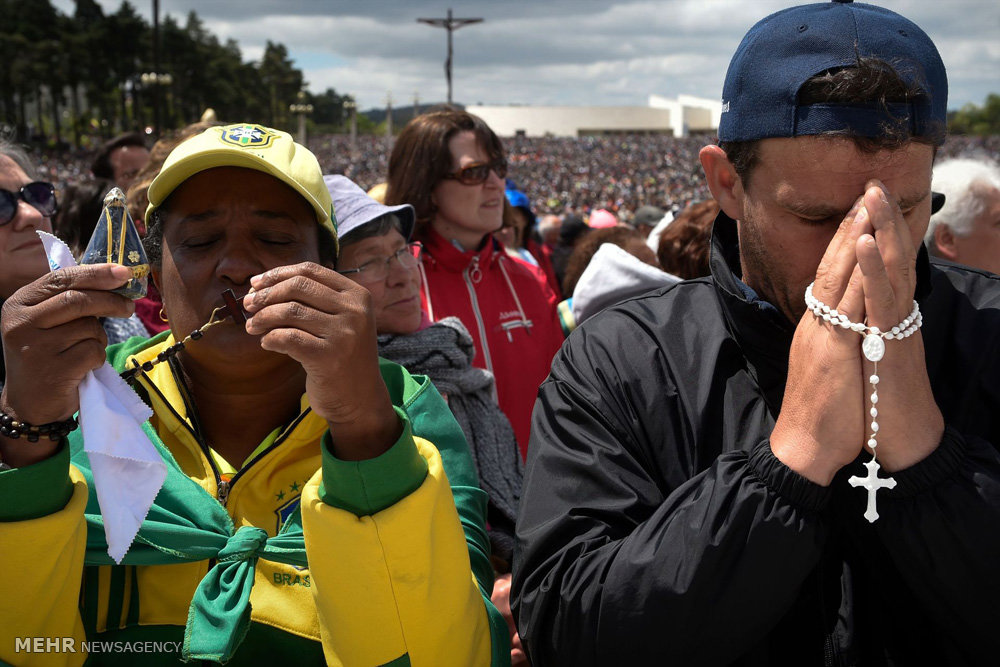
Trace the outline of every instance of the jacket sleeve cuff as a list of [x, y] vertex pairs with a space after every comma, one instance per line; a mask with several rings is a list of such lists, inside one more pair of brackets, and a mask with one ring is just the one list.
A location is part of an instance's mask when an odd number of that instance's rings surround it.
[[816, 512], [824, 510], [829, 503], [832, 493], [831, 488], [822, 486], [811, 481], [793, 470], [775, 457], [771, 449], [769, 440], [765, 440], [750, 452], [748, 466], [751, 472], [769, 489], [789, 502], [806, 510]]
[[394, 406], [397, 415], [403, 425], [402, 433], [391, 448], [376, 458], [362, 461], [344, 461], [336, 458], [332, 453], [332, 443], [329, 432], [325, 433], [322, 440], [322, 461], [323, 477], [319, 490], [320, 498], [327, 504], [353, 513], [358, 516], [372, 515], [393, 505], [410, 494], [422, 484], [427, 474], [427, 463], [419, 453], [413, 438], [410, 420], [403, 410]]
[[32, 465], [0, 472], [0, 521], [9, 522], [29, 520], [52, 514], [64, 508], [72, 496], [73, 487], [69, 474], [70, 452], [68, 442], [64, 437], [55, 455]]
[[955, 475], [961, 468], [966, 457], [966, 442], [960, 433], [953, 428], [946, 426], [938, 447], [924, 459], [909, 467], [892, 473], [892, 478], [896, 480], [896, 486], [891, 495], [895, 498], [911, 497], [924, 492], [938, 485], [943, 481]]

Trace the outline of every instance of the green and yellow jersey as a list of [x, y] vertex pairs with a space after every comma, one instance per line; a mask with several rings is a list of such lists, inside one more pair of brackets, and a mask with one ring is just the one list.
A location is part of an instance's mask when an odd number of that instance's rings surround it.
[[[489, 600], [493, 578], [485, 529], [486, 496], [479, 488], [463, 434], [431, 382], [383, 359], [379, 367], [405, 429], [399, 439], [385, 454], [368, 461], [344, 462], [331, 455], [326, 421], [312, 412], [304, 396], [298, 418], [271, 433], [237, 469], [229, 465], [200, 439], [186, 395], [171, 366], [165, 363], [138, 375], [137, 389], [154, 411], [150, 426], [186, 476], [224, 505], [234, 527], [255, 526], [274, 538], [288, 520], [300, 518], [308, 565], [297, 566], [260, 558], [256, 563], [250, 595], [250, 625], [229, 664], [269, 664], [284, 660], [294, 664], [367, 665], [498, 665], [510, 660], [505, 624]], [[0, 660], [19, 665], [134, 664], [137, 656], [119, 652], [29, 652], [16, 650], [15, 639], [29, 637], [72, 638], [78, 650], [86, 642], [183, 642], [192, 597], [214, 560], [148, 565], [87, 565], [88, 525], [83, 516], [92, 494], [84, 477], [70, 461], [83, 453], [78, 430], [54, 457], [30, 467], [0, 472], [0, 568], [10, 574], [0, 612]], [[150, 341], [137, 339], [109, 348], [109, 360], [117, 370], [151, 359], [174, 342], [169, 332]], [[179, 652], [142, 655], [143, 665], [173, 664], [181, 660]]]

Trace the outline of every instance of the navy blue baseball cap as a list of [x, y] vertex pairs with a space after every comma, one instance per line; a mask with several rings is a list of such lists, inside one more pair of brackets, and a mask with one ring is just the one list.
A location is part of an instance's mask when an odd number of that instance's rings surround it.
[[[742, 40], [730, 64], [723, 87], [722, 110], [718, 134], [720, 141], [748, 141], [774, 137], [810, 136], [830, 131], [847, 130], [859, 136], [881, 136], [885, 123], [908, 123], [910, 136], [928, 136], [935, 127], [945, 127], [947, 100], [947, 74], [939, 53], [928, 35], [913, 22], [883, 7], [842, 0], [827, 2], [793, 7], [772, 14], [754, 25]], [[923, 93], [907, 103], [890, 103], [887, 108], [874, 105], [797, 104], [800, 87], [812, 76], [856, 64], [858, 56], [878, 58], [891, 64], [908, 84], [916, 84]]]

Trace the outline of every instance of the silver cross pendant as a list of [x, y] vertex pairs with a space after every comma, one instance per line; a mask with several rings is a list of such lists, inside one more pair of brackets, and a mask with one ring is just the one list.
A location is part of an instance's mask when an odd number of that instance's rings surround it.
[[864, 516], [870, 524], [878, 519], [879, 515], [876, 509], [876, 492], [882, 488], [891, 489], [896, 486], [896, 482], [892, 477], [883, 478], [879, 478], [877, 474], [880, 467], [877, 461], [873, 459], [864, 464], [868, 470], [868, 475], [865, 477], [853, 476], [848, 479], [849, 483], [854, 487], [862, 487], [867, 490], [868, 494], [867, 501], [867, 508]]

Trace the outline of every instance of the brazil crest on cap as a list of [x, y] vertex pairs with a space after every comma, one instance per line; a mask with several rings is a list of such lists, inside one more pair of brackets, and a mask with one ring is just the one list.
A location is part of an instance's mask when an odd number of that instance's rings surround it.
[[257, 124], [244, 122], [225, 126], [214, 126], [180, 143], [168, 155], [160, 172], [150, 185], [148, 191], [149, 205], [146, 211], [146, 222], [150, 225], [152, 215], [183, 182], [200, 172], [219, 167], [234, 167], [252, 169], [268, 174], [286, 184], [302, 196], [315, 212], [318, 223], [326, 227], [336, 236], [336, 225], [330, 195], [323, 180], [322, 170], [316, 157], [305, 147], [295, 142], [289, 133]]
[[277, 135], [268, 128], [258, 125], [244, 124], [224, 127], [220, 135], [220, 140], [224, 143], [235, 146], [247, 148], [256, 148], [260, 149], [269, 147]]

